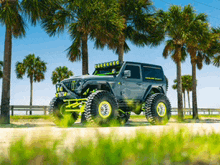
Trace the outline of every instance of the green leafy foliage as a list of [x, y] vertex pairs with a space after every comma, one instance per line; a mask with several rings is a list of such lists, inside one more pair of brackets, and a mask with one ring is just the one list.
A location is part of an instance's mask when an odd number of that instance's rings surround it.
[[65, 66], [62, 67], [60, 66], [56, 68], [52, 73], [51, 79], [53, 84], [57, 84], [56, 83], [61, 81], [67, 78], [69, 78], [69, 77], [74, 75], [72, 71], [70, 70]]
[[124, 27], [123, 21], [123, 17], [119, 16], [118, 11], [119, 9], [117, 5], [116, 0], [79, 0], [72, 1], [66, 0], [61, 0], [58, 4], [42, 21], [42, 25], [46, 32], [51, 36], [53, 36], [62, 32], [67, 29], [70, 35], [73, 42], [71, 46], [66, 50], [68, 51], [67, 56], [69, 60], [73, 62], [78, 61], [82, 59], [87, 62], [83, 62], [83, 74], [88, 73], [88, 54], [87, 41], [90, 36], [93, 39], [99, 38], [102, 43], [106, 43], [114, 37], [119, 35]]
[[[121, 34], [112, 40], [108, 43], [106, 43], [109, 49], [114, 49], [115, 53], [119, 55], [119, 58], [120, 62], [123, 58], [125, 52], [126, 53], [131, 50], [130, 49], [127, 43], [128, 39], [129, 40], [134, 44], [137, 46], [142, 46], [142, 47], [146, 45], [155, 46], [159, 45], [164, 38], [164, 31], [162, 27], [161, 29], [162, 24], [160, 24], [160, 20], [154, 12], [155, 12], [155, 10], [153, 4], [151, 0], [136, 0], [132, 1], [128, 0], [119, 0], [118, 3], [119, 11], [119, 15], [123, 17], [125, 26]], [[95, 41], [95, 44], [98, 49], [99, 48], [103, 49], [105, 45], [106, 44], [102, 43], [99, 39]]]

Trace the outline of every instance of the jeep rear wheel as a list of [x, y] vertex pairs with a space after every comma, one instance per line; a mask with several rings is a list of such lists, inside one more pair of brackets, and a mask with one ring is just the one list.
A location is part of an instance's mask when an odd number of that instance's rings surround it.
[[171, 107], [170, 103], [168, 99], [165, 95], [160, 93], [156, 93], [148, 97], [145, 104], [145, 115], [147, 119], [150, 123], [154, 125], [161, 124], [166, 124], [170, 118], [171, 114]]
[[[68, 103], [64, 103], [61, 99], [57, 98], [53, 98], [53, 99], [50, 103], [49, 113], [53, 115], [55, 124], [57, 120], [61, 120], [60, 121], [64, 118], [65, 113], [66, 115], [65, 110], [65, 108], [67, 104]], [[79, 115], [77, 112], [73, 112], [72, 111], [71, 116], [73, 119], [72, 124], [75, 123], [75, 122], [77, 119]]]
[[96, 92], [91, 94], [88, 98], [88, 100], [86, 104], [85, 114], [86, 120], [93, 123], [94, 122], [98, 124], [108, 123], [109, 121], [113, 119], [117, 119], [117, 111], [118, 113], [117, 106], [117, 102], [115, 98], [110, 92], [106, 91], [98, 91]]

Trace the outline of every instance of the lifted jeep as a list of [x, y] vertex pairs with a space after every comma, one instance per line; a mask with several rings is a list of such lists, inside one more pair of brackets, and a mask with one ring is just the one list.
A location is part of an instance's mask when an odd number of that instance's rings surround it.
[[140, 114], [143, 110], [146, 117], [151, 124], [166, 124], [171, 116], [171, 106], [166, 94], [168, 86], [168, 82], [164, 74], [161, 66], [142, 63], [113, 61], [111, 62], [103, 63], [95, 65], [95, 70], [92, 75], [77, 76], [66, 79], [56, 84], [56, 96], [50, 103], [50, 113], [62, 120], [64, 113], [70, 113], [75, 121], [81, 113], [81, 123], [87, 122], [105, 123], [115, 119], [121, 122], [127, 122], [131, 113]]

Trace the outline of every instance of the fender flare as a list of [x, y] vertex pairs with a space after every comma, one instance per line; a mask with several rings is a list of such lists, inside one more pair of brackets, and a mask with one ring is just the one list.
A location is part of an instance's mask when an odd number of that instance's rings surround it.
[[149, 85], [145, 92], [144, 96], [142, 100], [142, 102], [144, 102], [149, 94], [150, 94], [151, 91], [154, 90], [154, 89], [160, 91], [157, 93], [161, 93], [165, 94], [165, 93], [162, 87], [158, 86], [155, 86]]
[[96, 86], [98, 90], [102, 90], [104, 87], [104, 90], [106, 86], [107, 90], [108, 88], [110, 92], [114, 95], [111, 85], [110, 86], [109, 82], [105, 81], [88, 81], [87, 83], [86, 81], [85, 87], [84, 85], [82, 91], [84, 91], [90, 87], [92, 86]]

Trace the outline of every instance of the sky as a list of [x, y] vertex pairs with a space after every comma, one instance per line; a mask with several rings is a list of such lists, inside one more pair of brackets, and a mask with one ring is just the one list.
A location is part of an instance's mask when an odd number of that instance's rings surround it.
[[[12, 58], [11, 81], [11, 96], [10, 105], [30, 105], [30, 81], [25, 75], [23, 79], [16, 79], [15, 66], [17, 61], [21, 62], [29, 54], [33, 54], [33, 53], [47, 63], [47, 71], [45, 75], [45, 80], [39, 83], [34, 83], [33, 88], [33, 105], [49, 105], [49, 103], [55, 95], [55, 85], [53, 85], [51, 79], [52, 71], [59, 66], [66, 66], [73, 71], [75, 76], [81, 75], [82, 71], [82, 66], [81, 62], [75, 62], [73, 63], [69, 61], [66, 56], [67, 52], [65, 51], [71, 44], [71, 40], [69, 35], [66, 31], [58, 36], [51, 37], [38, 25], [34, 27], [27, 23], [26, 33], [26, 37], [21, 39], [13, 39], [12, 44]], [[172, 107], [177, 107], [177, 91], [172, 89], [173, 81], [176, 77], [176, 66], [169, 56], [166, 60], [163, 58], [162, 53], [165, 46], [165, 41], [160, 46], [152, 48], [150, 47], [137, 47], [130, 42], [128, 43], [131, 50], [124, 57], [124, 61], [130, 61], [154, 64], [162, 66], [165, 74], [169, 80], [169, 86], [167, 95], [171, 103]], [[198, 108], [220, 108], [220, 68], [215, 67], [212, 65], [206, 65], [204, 64], [203, 70], [197, 70], [197, 92]], [[197, 13], [207, 13], [211, 27], [216, 27], [220, 26], [220, 0], [153, 0], [154, 6], [158, 9], [162, 9], [166, 12], [171, 4], [184, 6], [190, 4], [193, 6]], [[118, 56], [106, 48], [103, 50], [98, 50], [94, 48], [94, 41], [88, 41], [89, 63], [89, 73], [92, 74], [95, 64], [110, 61], [117, 60]], [[0, 61], [1, 59], [3, 62], [5, 34], [5, 27], [0, 25]], [[182, 75], [191, 74], [191, 66], [190, 59], [189, 56], [183, 64], [182, 62]], [[0, 80], [0, 95], [2, 92], [2, 80]]]

